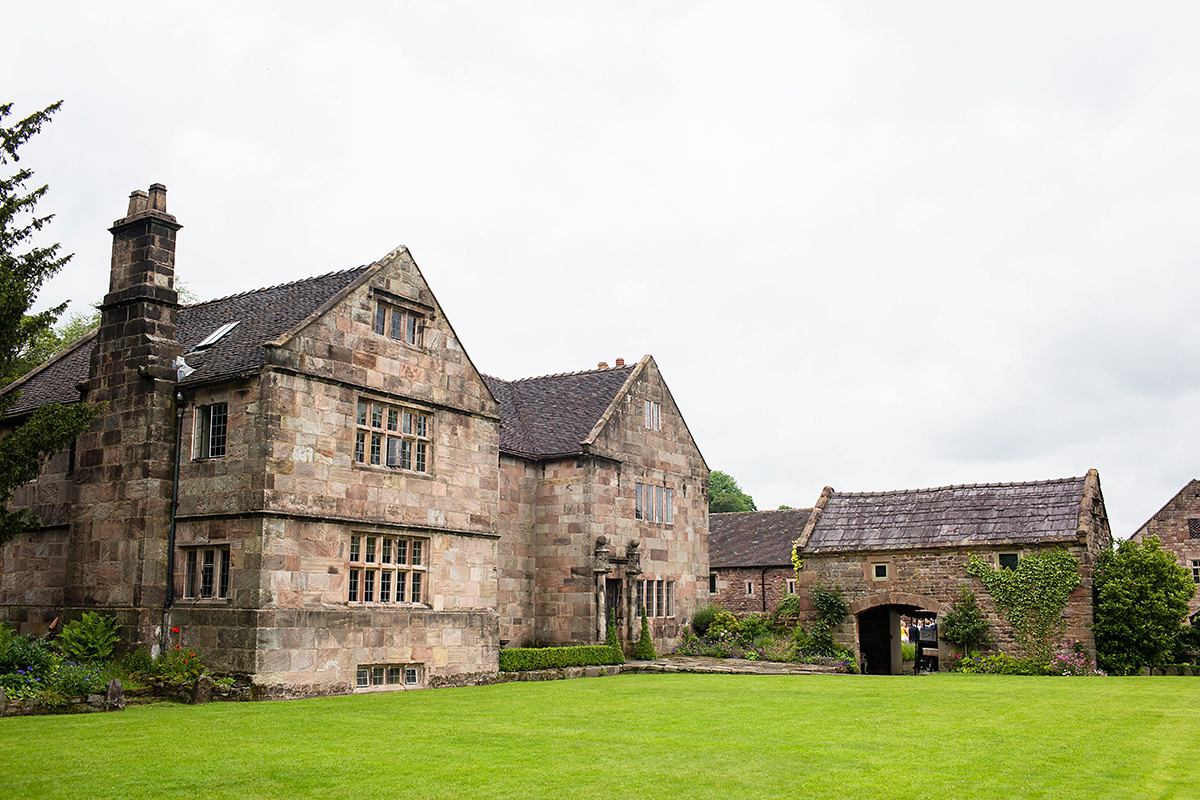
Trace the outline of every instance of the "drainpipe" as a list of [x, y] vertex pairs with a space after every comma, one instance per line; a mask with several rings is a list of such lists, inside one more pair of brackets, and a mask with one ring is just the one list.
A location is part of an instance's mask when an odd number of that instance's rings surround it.
[[766, 569], [764, 566], [760, 571], [760, 591], [762, 611], [765, 614], [767, 610], [765, 586], [765, 577]]
[[176, 518], [178, 505], [179, 483], [181, 456], [182, 424], [184, 409], [182, 393], [177, 392], [175, 396], [176, 404], [176, 428], [172, 494], [168, 535], [167, 574], [167, 581], [163, 612], [161, 643], [163, 653], [169, 648], [170, 633], [169, 613], [174, 601]]

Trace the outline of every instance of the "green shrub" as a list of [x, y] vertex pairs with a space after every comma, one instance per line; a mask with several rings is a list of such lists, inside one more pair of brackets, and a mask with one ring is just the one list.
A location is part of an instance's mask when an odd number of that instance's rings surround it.
[[1031, 659], [1020, 659], [1004, 654], [996, 654], [981, 657], [977, 655], [963, 657], [954, 657], [951, 662], [951, 671], [973, 674], [1026, 675], [1047, 675], [1047, 667]]
[[85, 662], [97, 662], [106, 660], [111, 656], [118, 638], [115, 618], [101, 615], [94, 612], [87, 612], [80, 618], [65, 625], [58, 639], [59, 650], [67, 659]]
[[738, 632], [744, 641], [749, 642], [760, 636], [769, 634], [771, 631], [771, 626], [766, 618], [756, 613], [750, 613], [741, 618], [738, 623]]
[[69, 697], [74, 697], [102, 691], [105, 685], [105, 671], [95, 664], [64, 661], [46, 682], [48, 691], [60, 694]]
[[615, 660], [611, 663], [620, 664], [625, 663], [625, 657], [619, 639], [617, 628], [614, 622], [610, 620], [607, 625], [606, 639], [606, 643], [614, 652]]
[[727, 633], [737, 636], [741, 631], [739, 620], [731, 613], [724, 610], [718, 610], [714, 615], [704, 634], [711, 637], [719, 636], [723, 633]]
[[818, 618], [810, 635], [810, 647], [812, 651], [831, 656], [836, 655], [839, 650], [834, 643], [833, 633], [837, 626], [841, 624], [850, 609], [842, 596], [842, 590], [840, 586], [829, 587], [819, 584], [812, 588], [812, 599]]
[[207, 670], [202, 659], [194, 650], [172, 650], [160, 656], [154, 663], [154, 673], [164, 679], [185, 682], [194, 680]]
[[623, 662], [623, 655], [607, 645], [594, 645], [536, 648], [513, 648], [500, 650], [500, 671], [512, 672], [571, 667], [617, 664]]
[[974, 595], [966, 585], [961, 586], [960, 599], [955, 602], [951, 610], [944, 614], [939, 629], [939, 637], [955, 646], [963, 653], [987, 643], [989, 625], [977, 603]]
[[801, 602], [799, 596], [794, 594], [787, 594], [777, 604], [770, 615], [771, 623], [777, 633], [788, 633], [797, 626], [801, 612]]
[[708, 604], [697, 609], [691, 621], [691, 627], [697, 636], [704, 636], [707, 632], [716, 615], [723, 610], [718, 604]]
[[641, 660], [654, 660], [658, 657], [654, 647], [649, 628], [645, 607], [643, 605], [641, 616], [641, 631], [639, 641], [635, 650], [634, 658]]
[[0, 625], [0, 665], [0, 675], [11, 674], [21, 671], [39, 677], [44, 677], [51, 672], [56, 662], [55, 654], [44, 641], [30, 636], [17, 634], [8, 625]]
[[120, 664], [121, 668], [127, 673], [134, 674], [149, 675], [153, 673], [154, 669], [154, 661], [149, 652], [146, 648], [139, 647], [125, 655]]
[[903, 642], [901, 646], [902, 650], [902, 660], [907, 661], [915, 661], [916, 655], [916, 647], [915, 643], [909, 642]]
[[225, 687], [231, 687], [235, 685], [235, 678], [228, 676], [227, 676], [214, 679], [214, 684]]

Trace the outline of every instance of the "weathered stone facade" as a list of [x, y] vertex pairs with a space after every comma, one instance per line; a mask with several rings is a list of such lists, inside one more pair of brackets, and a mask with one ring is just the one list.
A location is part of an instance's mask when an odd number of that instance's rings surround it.
[[[959, 597], [961, 586], [971, 589], [991, 624], [992, 649], [1016, 655], [1013, 633], [978, 580], [968, 575], [965, 568], [971, 554], [1000, 569], [1002, 554], [1015, 563], [1033, 553], [1053, 548], [1063, 549], [1079, 561], [1080, 582], [1065, 608], [1066, 636], [1094, 651], [1093, 621], [1094, 603], [1093, 571], [1097, 557], [1111, 545], [1111, 537], [1097, 473], [1091, 470], [1085, 477], [1032, 483], [957, 486], [911, 491], [847, 494], [826, 488], [811, 511], [712, 515], [710, 536], [723, 555], [713, 557], [718, 602], [734, 611], [762, 611], [761, 603], [746, 603], [744, 582], [769, 574], [777, 586], [794, 575], [805, 626], [817, 621], [811, 593], [815, 585], [840, 586], [850, 614], [835, 631], [836, 644], [857, 653], [866, 672], [900, 673], [900, 618], [906, 615], [939, 619]], [[803, 568], [796, 574], [790, 568], [792, 542], [802, 558]], [[943, 666], [952, 651], [948, 644], [940, 641], [937, 653]], [[747, 560], [758, 564], [774, 560], [774, 566], [730, 566]], [[774, 559], [764, 552], [764, 544], [772, 548]]]
[[[1162, 548], [1174, 554], [1179, 564], [1191, 571], [1194, 581], [1200, 585], [1200, 480], [1193, 479], [1186, 485], [1161, 509], [1135, 532], [1131, 538], [1139, 542], [1152, 535], [1158, 537]], [[1200, 613], [1200, 586], [1189, 604], [1189, 615]]]
[[[649, 621], [656, 648], [672, 648], [694, 609], [708, 601], [707, 468], [653, 359], [647, 356], [634, 366], [506, 383], [492, 380], [497, 393], [533, 396], [545, 389], [551, 397], [573, 396], [579, 383], [596, 383], [589, 395], [608, 402], [583, 418], [591, 423], [573, 455], [540, 454], [554, 447], [535, 442], [518, 456], [516, 440], [508, 448], [502, 464], [501, 541], [504, 570], [501, 576], [501, 639], [512, 646], [603, 641], [606, 621], [611, 614], [622, 641], [631, 646], [640, 631], [637, 582], [654, 581], [672, 594], [670, 603], [648, 603]], [[671, 521], [638, 518], [637, 485], [671, 490]], [[536, 414], [557, 413], [554, 399], [548, 399]], [[657, 410], [647, 426], [647, 403]]]
[[710, 600], [725, 609], [739, 614], [750, 613], [770, 613], [789, 592], [789, 587], [795, 589], [795, 571], [790, 567], [775, 566], [771, 567], [714, 567], [710, 569], [711, 580], [716, 590]]
[[[181, 308], [173, 289], [175, 220], [165, 212], [165, 188], [132, 197], [129, 216], [114, 225], [112, 284], [100, 329], [11, 388], [22, 392], [6, 424], [47, 402], [105, 401], [105, 411], [72, 451], [49, 458], [38, 481], [19, 490], [14, 502], [38, 513], [44, 526], [0, 548], [0, 618], [39, 633], [53, 619], [97, 608], [117, 617], [127, 644], [199, 648], [214, 668], [251, 674], [261, 694], [296, 694], [452, 685], [490, 680], [497, 670], [500, 641], [583, 643], [602, 637], [607, 576], [628, 580], [634, 541], [641, 545], [643, 577], [673, 580], [673, 615], [654, 619], [655, 635], [664, 645], [679, 632], [677, 621], [706, 597], [706, 468], [649, 356], [634, 367], [578, 373], [565, 386], [594, 381], [617, 390], [581, 398], [559, 392], [531, 425], [554, 429], [560, 440], [550, 448], [502, 447], [502, 420], [524, 426], [514, 408], [504, 408], [470, 360], [408, 251], [401, 247], [373, 265]], [[633, 479], [676, 487], [671, 525], [635, 520]], [[645, 397], [664, 408], [662, 430], [637, 430]]]

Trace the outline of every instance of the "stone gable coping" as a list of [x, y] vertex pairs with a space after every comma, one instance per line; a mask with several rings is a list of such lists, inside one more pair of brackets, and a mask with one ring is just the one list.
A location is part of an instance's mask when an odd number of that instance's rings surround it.
[[1200, 480], [1196, 479], [1192, 479], [1182, 488], [1144, 523], [1135, 532], [1130, 538], [1140, 542], [1143, 535], [1150, 524], [1154, 521], [1173, 504], [1181, 498], [1186, 492], [1191, 491], [1195, 492], [1200, 491]]

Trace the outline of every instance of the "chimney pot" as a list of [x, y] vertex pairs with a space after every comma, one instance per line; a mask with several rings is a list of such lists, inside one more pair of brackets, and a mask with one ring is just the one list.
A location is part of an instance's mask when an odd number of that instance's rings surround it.
[[166, 186], [160, 183], [155, 183], [150, 186], [148, 202], [149, 209], [166, 213]]
[[148, 202], [148, 196], [146, 191], [138, 189], [134, 191], [130, 194], [127, 217], [131, 217], [146, 210]]
[[625, 366], [625, 360], [622, 358], [617, 358], [615, 362], [615, 366], [619, 368]]
[[598, 363], [597, 368], [602, 370], [608, 368], [608, 366], [607, 362], [602, 361]]

